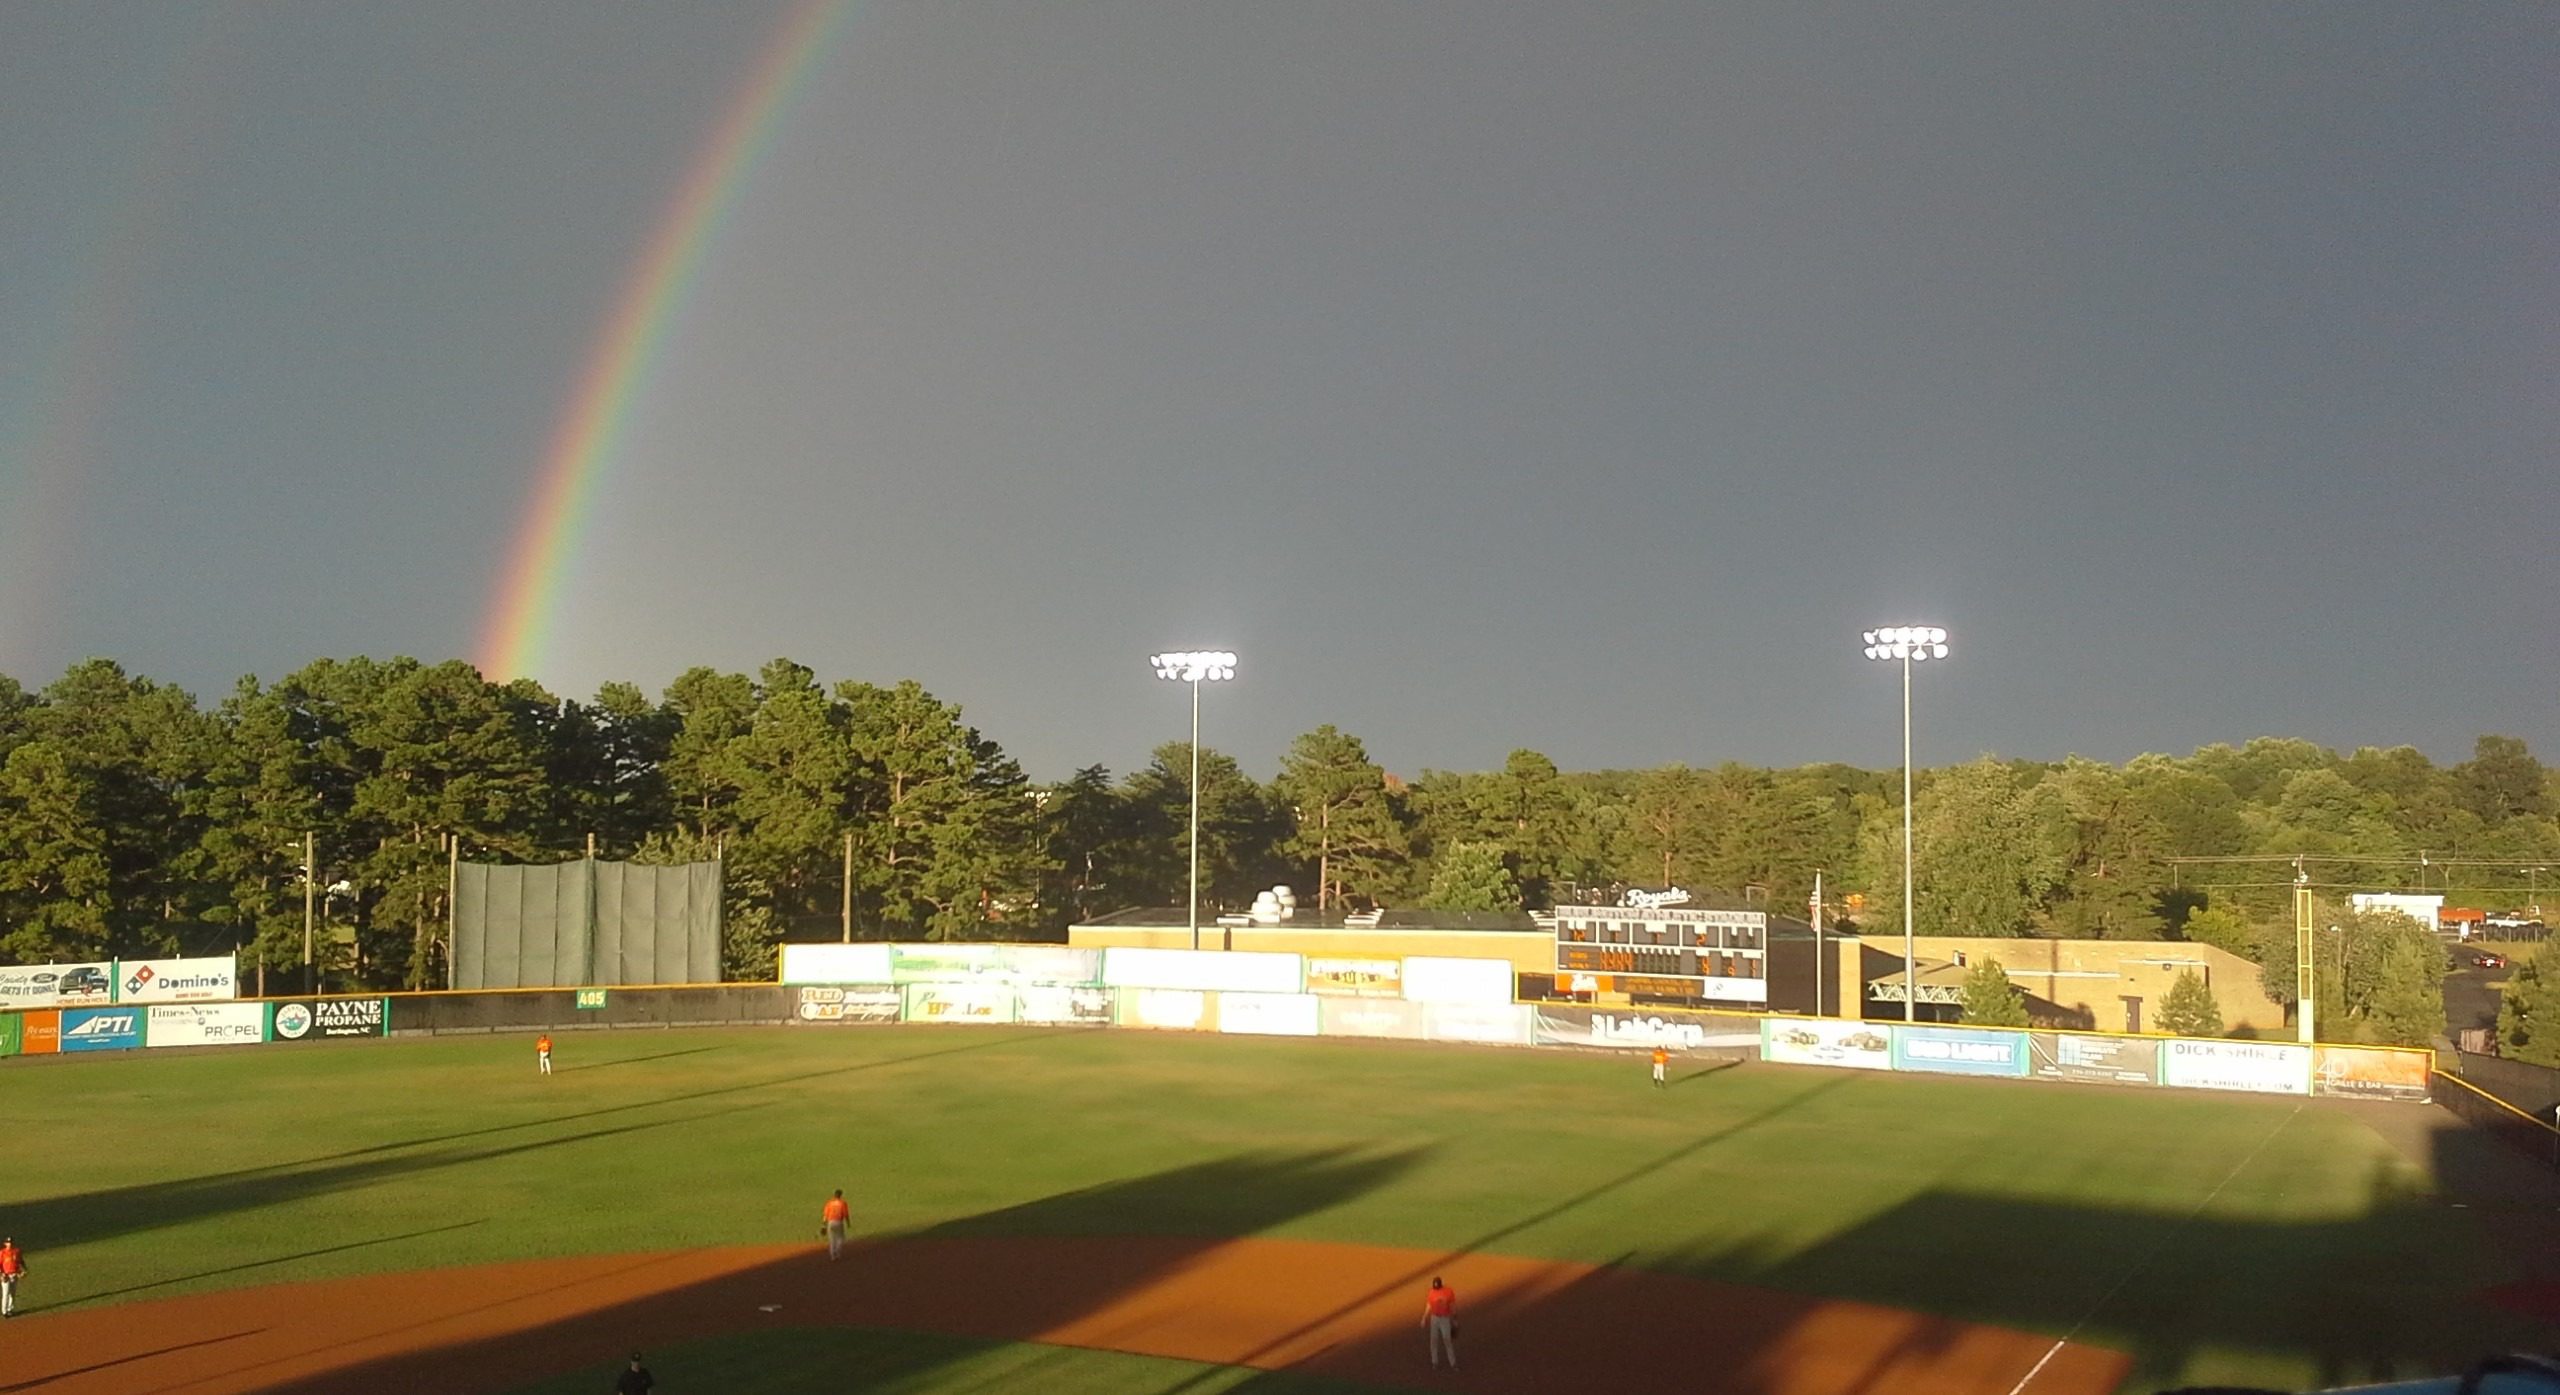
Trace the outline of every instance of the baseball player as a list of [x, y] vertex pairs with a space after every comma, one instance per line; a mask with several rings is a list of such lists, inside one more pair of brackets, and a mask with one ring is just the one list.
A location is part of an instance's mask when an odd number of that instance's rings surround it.
[[546, 1076], [552, 1073], [552, 1059], [553, 1041], [546, 1031], [537, 1038], [537, 1048], [540, 1074]]
[[1448, 1354], [1448, 1365], [1454, 1370], [1457, 1366], [1455, 1315], [1455, 1290], [1445, 1286], [1442, 1277], [1434, 1276], [1429, 1287], [1422, 1321], [1428, 1332], [1427, 1340], [1432, 1367], [1437, 1368], [1441, 1351], [1445, 1348]]
[[646, 1368], [641, 1354], [635, 1351], [630, 1358], [629, 1367], [618, 1377], [614, 1395], [650, 1395], [655, 1383], [653, 1374]]
[[1666, 1069], [1669, 1058], [1667, 1050], [1658, 1045], [1651, 1051], [1652, 1082], [1657, 1089], [1666, 1087]]
[[16, 1287], [27, 1266], [24, 1257], [12, 1238], [0, 1238], [0, 1317], [14, 1316]]
[[850, 1211], [841, 1189], [837, 1189], [823, 1207], [821, 1233], [827, 1241], [830, 1261], [839, 1259], [843, 1250]]

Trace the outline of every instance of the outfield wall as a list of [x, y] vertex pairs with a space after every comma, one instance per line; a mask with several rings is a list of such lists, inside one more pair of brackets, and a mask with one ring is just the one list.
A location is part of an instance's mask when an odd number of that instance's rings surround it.
[[2313, 1094], [2424, 1103], [2431, 1098], [2433, 1052], [2418, 1048], [2228, 1040], [1770, 1016], [1758, 1019], [1761, 1060], [1789, 1064], [2161, 1088], [2300, 1095]]
[[1176, 950], [1149, 946], [873, 943], [784, 946], [777, 983], [477, 990], [207, 1003], [138, 1003], [0, 1013], [0, 1057], [162, 1047], [213, 1047], [371, 1036], [700, 1025], [1020, 1024], [1067, 1028], [1191, 1031], [1250, 1036], [1359, 1038], [1706, 1055], [1848, 1069], [2425, 1102], [2431, 1096], [2429, 1051], [1814, 1018], [1724, 1010], [1626, 1009], [1514, 1001], [1508, 959]]

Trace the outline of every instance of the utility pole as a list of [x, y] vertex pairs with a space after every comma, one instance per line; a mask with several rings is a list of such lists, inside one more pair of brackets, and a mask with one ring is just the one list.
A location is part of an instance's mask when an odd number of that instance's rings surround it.
[[842, 943], [850, 943], [852, 938], [853, 910], [853, 833], [849, 830], [844, 834], [843, 847], [843, 878], [841, 900]]
[[316, 960], [314, 955], [317, 869], [316, 862], [316, 834], [306, 829], [304, 852], [305, 912], [304, 918], [305, 926], [304, 961], [312, 992], [316, 996], [319, 991], [319, 978]]
[[1823, 960], [1823, 868], [1816, 871], [1811, 901], [1812, 925], [1814, 936], [1814, 952], [1815, 986], [1812, 1015], [1819, 1017], [1828, 1015], [1823, 1006], [1824, 965]]
[[586, 860], [594, 861], [597, 854], [597, 838], [595, 832], [591, 831], [586, 834]]
[[457, 945], [459, 836], [457, 832], [448, 835], [449, 866], [447, 907], [448, 911], [448, 931], [446, 939], [446, 952], [448, 972], [448, 990], [454, 988], [458, 980], [458, 969], [455, 959]]

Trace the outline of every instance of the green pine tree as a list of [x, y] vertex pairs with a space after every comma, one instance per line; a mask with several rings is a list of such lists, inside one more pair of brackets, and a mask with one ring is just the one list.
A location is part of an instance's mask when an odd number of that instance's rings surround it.
[[1999, 960], [1986, 958], [1972, 968], [1966, 978], [1962, 994], [1962, 1023], [1972, 1025], [2022, 1027], [2029, 1025], [2024, 993], [2012, 984]]
[[2498, 1033], [2503, 1055], [2533, 1064], [2560, 1067], [2560, 977], [2547, 973], [2539, 959], [2524, 961], [2507, 986], [2499, 1012]]
[[1505, 863], [1502, 847], [1486, 842], [1457, 842], [1444, 849], [1435, 866], [1425, 904], [1430, 908], [1460, 911], [1517, 911], [1521, 904], [1520, 891]]
[[2163, 1002], [2158, 1020], [2161, 1030], [2171, 1034], [2189, 1037], [2220, 1037], [2224, 1031], [2224, 1023], [2217, 1003], [2201, 976], [2189, 970], [2180, 974]]

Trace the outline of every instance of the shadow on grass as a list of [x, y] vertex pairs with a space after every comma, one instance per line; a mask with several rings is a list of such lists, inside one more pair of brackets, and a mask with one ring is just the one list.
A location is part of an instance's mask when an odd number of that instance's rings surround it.
[[189, 1282], [307, 1259], [469, 1229], [485, 1223], [485, 1217], [257, 1259], [116, 1289], [86, 1294], [72, 1301], [78, 1304], [92, 1304]]
[[[408, 1374], [433, 1369], [448, 1388], [498, 1390], [623, 1352], [731, 1333], [779, 1296], [789, 1299], [777, 1322], [878, 1323], [997, 1340], [1057, 1328], [1109, 1305], [1122, 1295], [1159, 1284], [1235, 1236], [1250, 1235], [1352, 1200], [1405, 1175], [1427, 1155], [1422, 1149], [1376, 1154], [1331, 1150], [1250, 1152], [1073, 1191], [901, 1236], [856, 1244], [842, 1265], [827, 1260], [821, 1248], [507, 1334], [367, 1363], [271, 1387], [294, 1395], [389, 1390]], [[1114, 1247], [1110, 1262], [1068, 1274], [1000, 1264], [1020, 1238], [1085, 1234], [1151, 1234], [1153, 1241]], [[964, 1311], [953, 1312], [953, 1297], [968, 1294]], [[864, 1286], [886, 1282], [888, 1293]]]
[[589, 1071], [705, 1053], [725, 1049], [717, 1045], [696, 1047], [595, 1061], [583, 1061], [573, 1064], [560, 1064], [554, 1068], [560, 1073]]
[[1741, 1058], [1727, 1058], [1672, 1079], [1668, 1083], [1672, 1088], [1680, 1087], [1736, 1068], [1744, 1063]]
[[811, 1071], [798, 1071], [535, 1118], [353, 1148], [304, 1159], [225, 1171], [171, 1182], [155, 1182], [13, 1203], [10, 1210], [13, 1233], [34, 1245], [56, 1247], [171, 1227], [206, 1216], [271, 1206], [447, 1166], [610, 1137], [762, 1107], [767, 1101], [650, 1122], [560, 1135], [492, 1149], [443, 1149], [439, 1145], [560, 1126], [659, 1108], [764, 1091], [779, 1091], [776, 1100], [813, 1080], [877, 1070], [1038, 1039], [1045, 1033], [991, 1038]]

